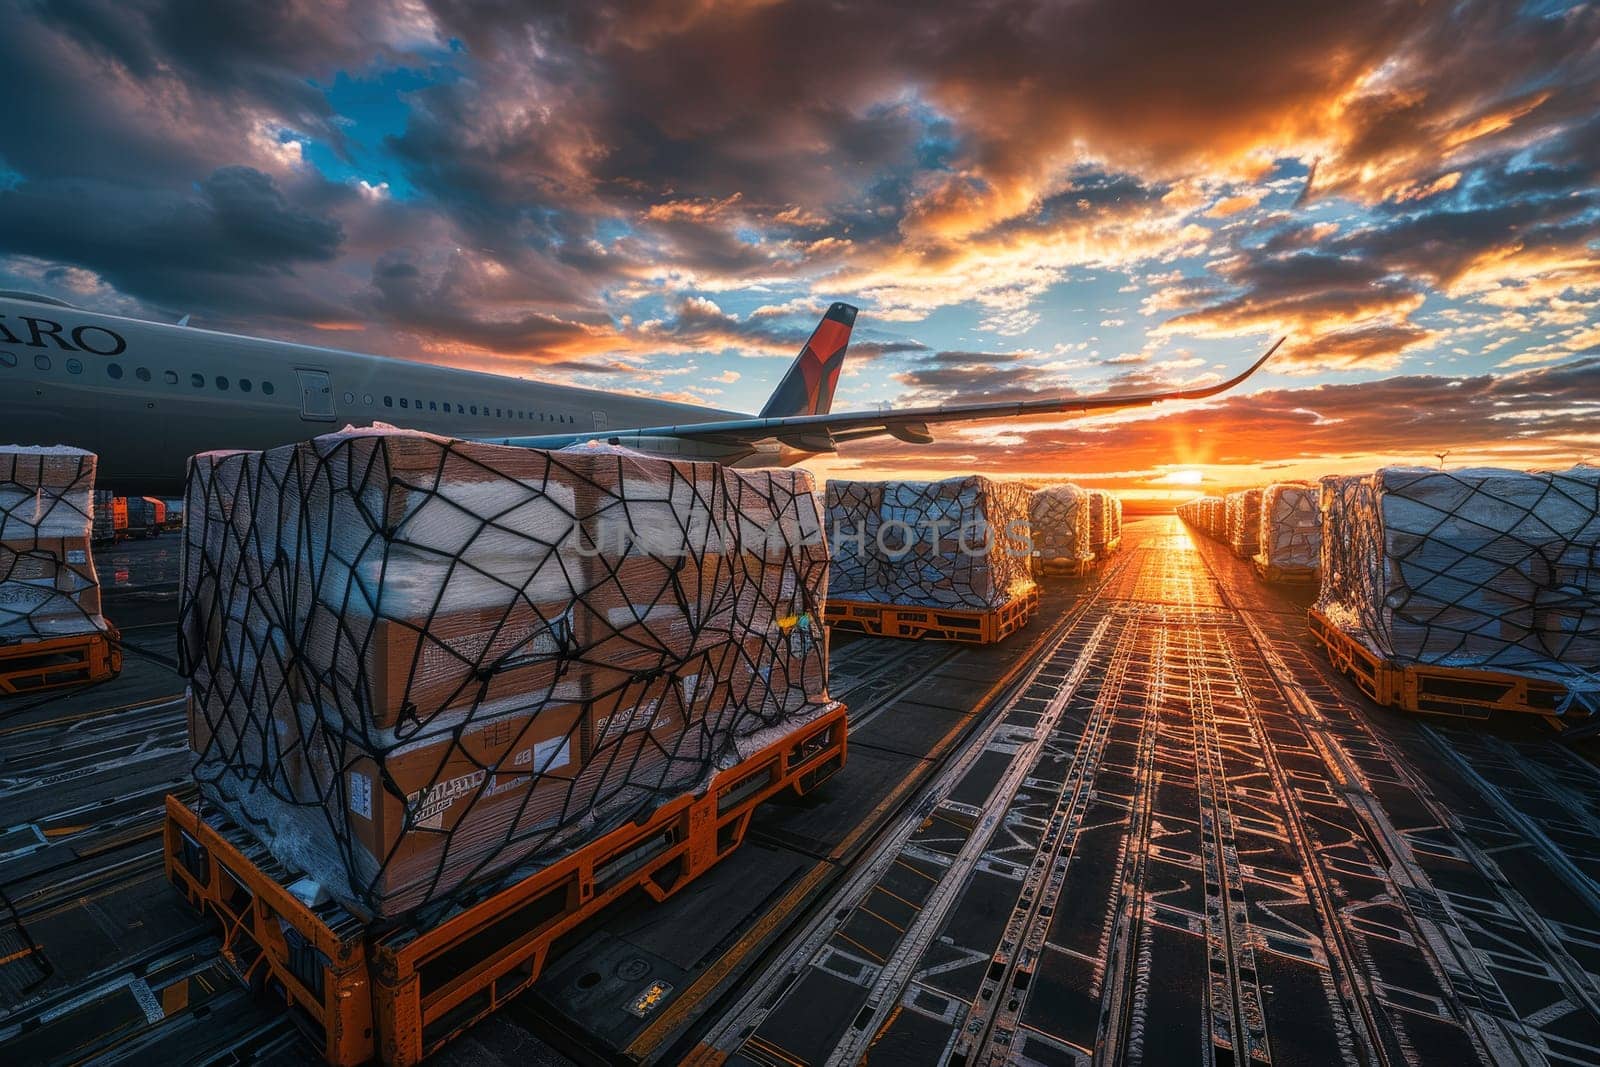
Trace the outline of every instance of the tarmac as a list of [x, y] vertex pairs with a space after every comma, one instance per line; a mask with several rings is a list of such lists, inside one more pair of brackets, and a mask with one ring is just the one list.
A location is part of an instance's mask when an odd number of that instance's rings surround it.
[[[855, 1062], [1600, 1063], [1600, 778], [1594, 742], [1563, 744], [1539, 719], [1426, 720], [1374, 707], [1317, 655], [1305, 630], [1310, 590], [1269, 586], [1224, 548], [1162, 517], [1127, 521], [1121, 553], [1082, 579], [1048, 579], [1039, 618], [999, 647], [862, 639], [836, 642], [830, 687], [850, 708], [849, 763], [814, 795], [761, 808], [741, 849], [663, 905], [629, 897], [566, 939], [535, 989], [445, 1048], [436, 1063], [614, 1062], [808, 1064]], [[161, 798], [189, 795], [182, 681], [173, 668], [177, 537], [170, 536], [98, 554], [107, 608], [128, 641], [123, 675], [98, 687], [0, 701], [0, 1060], [7, 1062], [316, 1062], [292, 1019], [240, 986], [216, 954], [216, 935], [165, 882], [160, 859]], [[666, 989], [644, 1016], [627, 1010], [641, 981]]]

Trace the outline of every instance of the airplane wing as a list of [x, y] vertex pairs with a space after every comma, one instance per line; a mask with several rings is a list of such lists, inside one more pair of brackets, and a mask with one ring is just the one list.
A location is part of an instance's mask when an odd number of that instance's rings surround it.
[[1273, 355], [1285, 339], [1280, 337], [1264, 354], [1241, 373], [1218, 384], [1197, 388], [1148, 393], [942, 405], [882, 411], [843, 412], [744, 418], [643, 428], [604, 430], [582, 433], [492, 439], [497, 444], [553, 449], [596, 439], [624, 446], [640, 439], [675, 439], [730, 446], [747, 445], [774, 439], [800, 449], [817, 452], [833, 451], [835, 444], [885, 435], [916, 445], [933, 441], [929, 427], [936, 424], [1056, 414], [1080, 414], [1152, 405], [1163, 401], [1204, 399], [1224, 393], [1245, 381]]

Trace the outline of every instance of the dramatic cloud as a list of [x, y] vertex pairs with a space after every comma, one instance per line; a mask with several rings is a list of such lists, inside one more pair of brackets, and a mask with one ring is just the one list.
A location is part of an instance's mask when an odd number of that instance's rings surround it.
[[[1596, 348], [1600, 315], [1600, 7], [1552, 2], [1357, 0], [1343, 5], [1007, 0], [957, 6], [733, 0], [496, 4], [435, 0], [250, 3], [243, 0], [22, 0], [0, 35], [0, 91], [11, 105], [0, 155], [0, 286], [34, 289], [92, 306], [394, 354], [756, 408], [829, 301], [863, 305], [840, 403], [1054, 395], [1214, 379], [1282, 332], [1291, 339], [1259, 384], [1273, 397], [1323, 389], [1391, 396], [1397, 382], [1498, 383], [1524, 367], [1562, 374]], [[1274, 429], [1328, 450], [1363, 422], [1342, 416], [1311, 435], [1288, 415]], [[957, 442], [1010, 440], [992, 430]]]

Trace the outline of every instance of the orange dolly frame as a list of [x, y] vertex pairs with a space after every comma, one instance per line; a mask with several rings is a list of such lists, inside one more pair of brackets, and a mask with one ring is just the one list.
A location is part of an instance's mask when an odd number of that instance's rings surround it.
[[68, 686], [101, 682], [117, 675], [123, 667], [119, 633], [113, 628], [107, 631], [76, 634], [0, 645], [0, 695], [17, 695]]
[[984, 611], [893, 604], [830, 598], [825, 606], [825, 620], [828, 625], [840, 630], [860, 632], [878, 636], [988, 644], [998, 642], [1026, 625], [1039, 608], [1039, 589], [1035, 585], [1025, 594], [996, 609]]
[[1583, 719], [1563, 718], [1559, 709], [1569, 693], [1563, 685], [1508, 672], [1424, 665], [1400, 665], [1374, 652], [1314, 609], [1309, 610], [1310, 633], [1336, 669], [1350, 677], [1362, 691], [1377, 703], [1414, 713], [1480, 719], [1498, 711], [1540, 715], [1558, 730]]
[[351, 1066], [377, 1059], [387, 1065], [414, 1065], [537, 980], [554, 941], [635, 887], [661, 902], [733, 851], [745, 837], [752, 812], [763, 801], [787, 789], [803, 796], [842, 767], [846, 757], [846, 709], [838, 704], [816, 721], [717, 775], [703, 793], [673, 798], [640, 823], [624, 825], [530, 876], [460, 908], [426, 929], [410, 925], [371, 934], [337, 903], [307, 907], [285, 887], [295, 876], [275, 863], [260, 845], [217, 813], [206, 817], [169, 795], [166, 799], [164, 862], [167, 877], [195, 906], [221, 920], [223, 957], [247, 985], [282, 1000], [330, 1064]]
[[1260, 557], [1254, 557], [1253, 562], [1258, 575], [1265, 581], [1270, 583], [1290, 585], [1317, 585], [1320, 581], [1318, 567], [1286, 567], [1262, 562]]
[[1044, 560], [1035, 555], [1032, 560], [1032, 570], [1035, 577], [1050, 577], [1073, 578], [1086, 576], [1093, 567], [1093, 560]]

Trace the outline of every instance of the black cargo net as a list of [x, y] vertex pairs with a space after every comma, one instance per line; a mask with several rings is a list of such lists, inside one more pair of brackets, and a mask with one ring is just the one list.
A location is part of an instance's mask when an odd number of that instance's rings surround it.
[[1397, 663], [1506, 671], [1557, 681], [1569, 688], [1566, 710], [1596, 709], [1600, 686], [1600, 468], [1582, 467], [1560, 473], [1527, 473], [1499, 470], [1440, 471], [1415, 468], [1385, 468], [1370, 476], [1322, 478], [1321, 503], [1325, 514], [1321, 552], [1322, 590], [1316, 606], [1330, 621]]
[[1257, 560], [1264, 565], [1285, 570], [1308, 571], [1316, 569], [1320, 561], [1321, 523], [1318, 487], [1303, 483], [1277, 483], [1262, 491]]
[[1225, 513], [1226, 531], [1224, 536], [1237, 555], [1244, 557], [1252, 556], [1257, 552], [1260, 527], [1262, 490], [1257, 487], [1229, 494], [1225, 499]]
[[1041, 488], [1033, 493], [1030, 502], [1030, 518], [1035, 554], [1042, 564], [1079, 564], [1091, 561], [1094, 555], [1090, 542], [1090, 497], [1082, 488], [1070, 483]]
[[1097, 558], [1105, 555], [1115, 538], [1112, 496], [1104, 490], [1090, 489], [1088, 493], [1089, 497], [1089, 533], [1091, 550]]
[[1180, 505], [1177, 510], [1180, 518], [1198, 532], [1215, 539], [1220, 537], [1219, 531], [1225, 511], [1225, 501], [1221, 498], [1213, 496], [1202, 496]]
[[730, 471], [714, 464], [659, 461], [609, 448], [548, 453], [382, 432], [341, 434], [263, 453], [209, 454], [192, 460], [186, 494], [181, 656], [191, 684], [191, 736], [202, 790], [273, 849], [361, 915], [388, 918], [452, 897], [492, 875], [544, 862], [688, 789], [819, 715], [826, 705], [826, 651], [821, 623], [828, 564], [818, 504], [805, 471]]
[[100, 591], [90, 547], [96, 457], [75, 448], [0, 447], [0, 644], [97, 632], [107, 628], [101, 614]]
[[937, 481], [829, 482], [827, 488], [828, 539], [834, 550], [836, 578], [830, 578], [831, 597], [892, 604], [984, 611], [998, 609], [1035, 589], [1031, 573], [1030, 491], [1024, 486], [974, 475]]

